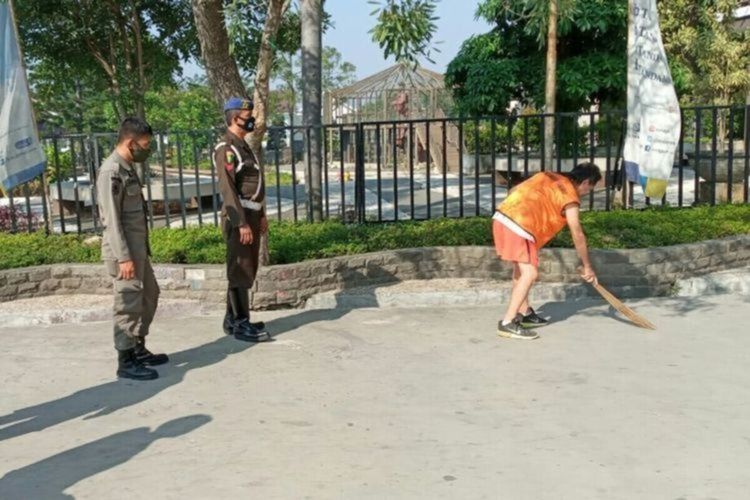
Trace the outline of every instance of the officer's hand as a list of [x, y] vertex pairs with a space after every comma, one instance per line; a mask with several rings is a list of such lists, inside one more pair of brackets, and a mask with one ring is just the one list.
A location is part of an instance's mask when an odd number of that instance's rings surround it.
[[249, 225], [244, 225], [239, 227], [240, 237], [240, 243], [243, 245], [248, 245], [252, 244], [253, 240], [253, 235]]
[[261, 234], [267, 234], [269, 229], [267, 217], [263, 216], [260, 221], [260, 230]]
[[129, 280], [134, 279], [135, 275], [135, 266], [132, 260], [121, 262], [119, 264], [119, 272], [118, 279]]

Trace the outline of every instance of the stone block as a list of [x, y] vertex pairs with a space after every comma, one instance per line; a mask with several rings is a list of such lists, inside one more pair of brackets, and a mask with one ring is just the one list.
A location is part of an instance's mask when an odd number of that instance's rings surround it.
[[253, 308], [264, 308], [277, 305], [277, 298], [276, 293], [268, 293], [258, 292], [253, 294], [252, 299], [252, 304]]
[[214, 279], [226, 279], [226, 272], [225, 268], [221, 267], [208, 267], [204, 269], [205, 280]]
[[6, 285], [7, 281], [7, 279], [5, 273], [1, 272], [0, 273], [0, 288]]
[[7, 285], [7, 283], [4, 287], [0, 287], [0, 297], [8, 298], [12, 298], [16, 296], [18, 291], [18, 286], [14, 284]]
[[206, 279], [206, 274], [205, 270], [201, 269], [191, 269], [189, 268], [184, 270], [185, 280], [192, 281], [202, 281]]
[[71, 274], [69, 275], [73, 277], [88, 278], [96, 278], [104, 276], [107, 276], [107, 274], [105, 266], [97, 264], [98, 265], [71, 265], [70, 268]]
[[33, 268], [28, 271], [28, 281], [35, 282], [39, 283], [51, 277], [51, 273], [49, 267], [39, 267], [37, 268]]
[[41, 282], [39, 286], [39, 291], [48, 293], [53, 292], [58, 289], [59, 289], [61, 285], [61, 281], [58, 279], [48, 279]]
[[6, 283], [10, 285], [16, 285], [22, 283], [28, 282], [28, 275], [26, 271], [20, 270], [11, 270], [6, 275]]
[[39, 287], [39, 282], [27, 282], [18, 285], [18, 295], [31, 293], [38, 291]]
[[72, 277], [70, 278], [65, 278], [61, 280], [61, 284], [62, 288], [69, 290], [74, 289], [79, 289], [81, 285], [82, 279], [78, 277]]
[[154, 267], [154, 274], [157, 280], [164, 280], [169, 279], [177, 281], [185, 279], [185, 271], [182, 267], [170, 266], [165, 266], [159, 265]]
[[204, 281], [201, 290], [208, 291], [226, 291], [227, 287], [227, 282], [223, 281], [215, 280], [207, 280], [209, 281]]
[[617, 250], [611, 250], [595, 249], [590, 252], [590, 256], [593, 264], [599, 266], [613, 264], [627, 263], [629, 260], [629, 256], [627, 251]]
[[668, 249], [664, 248], [650, 248], [646, 249], [642, 249], [632, 250], [629, 256], [629, 262], [632, 264], [649, 264], [662, 262], [671, 260], [672, 256]]
[[53, 265], [50, 270], [52, 278], [56, 278], [58, 279], [70, 277], [72, 273], [70, 266], [62, 265]]
[[298, 297], [296, 292], [287, 290], [280, 290], [276, 292], [276, 304], [283, 305], [294, 306], [298, 304]]

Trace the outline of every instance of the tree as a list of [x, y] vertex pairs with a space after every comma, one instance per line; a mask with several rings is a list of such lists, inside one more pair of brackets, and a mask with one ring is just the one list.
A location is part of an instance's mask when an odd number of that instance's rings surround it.
[[740, 4], [740, 0], [663, 0], [659, 5], [665, 48], [669, 54], [673, 72], [682, 78], [684, 87], [683, 102], [694, 104], [710, 104], [725, 105], [742, 102], [750, 87], [750, 42], [750, 32], [738, 30], [733, 27], [734, 13]]
[[[201, 47], [202, 60], [209, 76], [209, 82], [218, 100], [222, 102], [233, 95], [246, 96], [247, 92], [244, 87], [235, 58], [231, 50], [238, 45], [230, 45], [230, 39], [239, 36], [237, 28], [245, 24], [228, 23], [232, 30], [228, 33], [221, 0], [191, 0]], [[229, 5], [235, 7], [242, 6], [254, 8], [253, 12], [258, 13], [263, 27], [261, 32], [257, 60], [255, 67], [254, 112], [257, 127], [247, 140], [260, 162], [264, 159], [261, 150], [262, 139], [267, 129], [267, 107], [270, 73], [274, 59], [274, 43], [291, 0], [268, 0], [264, 10], [258, 10], [264, 6], [253, 0], [231, 0]], [[265, 265], [269, 262], [267, 237], [262, 236], [260, 262]], [[220, 73], [225, 65], [226, 74]]]
[[165, 87], [157, 91], [151, 91], [146, 94], [146, 106], [150, 123], [155, 130], [164, 131], [187, 131], [211, 129], [220, 127], [223, 123], [223, 117], [217, 107], [211, 90], [207, 85], [194, 81], [188, 81], [178, 86]]
[[247, 96], [247, 91], [244, 86], [236, 60], [230, 52], [230, 41], [226, 27], [223, 0], [192, 0], [192, 9], [196, 30], [196, 34], [200, 44], [200, 56], [206, 71], [208, 82], [220, 107], [231, 96]]
[[[333, 90], [342, 88], [352, 84], [356, 81], [356, 66], [348, 61], [344, 61], [340, 52], [335, 48], [330, 46], [322, 48], [322, 57], [321, 66], [322, 70], [321, 83], [321, 89], [324, 94]], [[286, 108], [282, 111], [289, 112], [296, 108], [297, 97], [300, 93], [302, 88], [301, 57], [278, 58], [275, 73], [284, 85], [283, 91], [285, 95], [283, 101]]]
[[16, 5], [20, 32], [31, 72], [44, 75], [46, 85], [70, 96], [71, 75], [87, 91], [106, 94], [119, 119], [131, 114], [145, 116], [144, 99], [147, 90], [172, 83], [173, 75], [180, 73], [180, 61], [187, 59], [191, 53], [192, 25], [189, 21], [189, 13], [181, 0], [17, 0]]
[[322, 221], [321, 156], [322, 145], [321, 140], [322, 96], [322, 73], [321, 69], [322, 55], [322, 0], [301, 0], [301, 23], [303, 114], [304, 126], [312, 128], [307, 135], [309, 143], [305, 153], [307, 157], [307, 176], [306, 183], [308, 190], [310, 212], [308, 216], [311, 221], [318, 222]]
[[259, 159], [261, 157], [261, 142], [267, 130], [267, 111], [270, 77], [275, 55], [274, 44], [284, 16], [290, 6], [290, 0], [269, 0], [267, 14], [261, 40], [256, 67], [254, 93], [256, 127], [250, 139], [250, 144]]
[[[490, 33], [474, 36], [465, 41], [458, 54], [449, 64], [446, 75], [446, 84], [452, 89], [459, 111], [466, 114], [504, 113], [513, 100], [539, 108], [545, 103], [545, 54], [542, 43], [548, 38], [549, 4], [519, 0], [485, 0], [479, 5], [477, 14], [496, 26]], [[577, 0], [575, 4], [560, 2], [557, 27], [557, 40], [555, 109], [577, 110], [594, 102], [613, 105], [624, 102], [626, 85], [626, 51], [627, 3], [619, 0]]]
[[[294, 22], [294, 17], [286, 18], [291, 0], [228, 0], [225, 5], [224, 0], [191, 0], [201, 50], [201, 58], [206, 69], [210, 86], [220, 104], [232, 96], [249, 96], [239, 71], [241, 69], [254, 75], [254, 86], [253, 97], [255, 108], [253, 114], [256, 120], [256, 129], [247, 140], [260, 160], [262, 139], [267, 129], [267, 113], [270, 73], [273, 65], [280, 28], [284, 27], [285, 42], [281, 46], [294, 45], [294, 38], [289, 35], [289, 24]], [[238, 60], [248, 64], [252, 60], [256, 61], [252, 69], [238, 66]], [[256, 51], [251, 56], [250, 51], [253, 46]]]
[[397, 61], [407, 63], [416, 66], [419, 57], [423, 57], [432, 63], [431, 50], [438, 50], [432, 46], [433, 36], [437, 29], [435, 12], [437, 0], [383, 0], [369, 2], [378, 6], [371, 14], [377, 18], [376, 24], [370, 31], [373, 39], [384, 52], [385, 59], [393, 55]]

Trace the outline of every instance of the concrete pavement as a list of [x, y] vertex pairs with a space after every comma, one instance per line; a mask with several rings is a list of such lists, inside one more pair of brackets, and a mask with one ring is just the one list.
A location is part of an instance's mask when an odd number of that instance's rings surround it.
[[745, 498], [750, 490], [750, 336], [746, 335], [750, 309], [748, 297], [726, 296], [647, 299], [629, 304], [659, 326], [657, 332], [642, 331], [613, 316], [601, 302], [548, 303], [541, 309], [557, 321], [532, 342], [499, 339], [494, 332], [500, 307], [284, 311], [258, 314], [276, 335], [276, 342], [251, 346], [220, 335], [217, 316], [158, 320], [149, 341], [154, 350], [167, 350], [172, 359], [156, 382], [117, 382], [108, 323], [0, 329], [0, 499], [114, 499], [140, 497], [167, 499], [332, 499], [424, 498], [429, 499], [650, 499]]

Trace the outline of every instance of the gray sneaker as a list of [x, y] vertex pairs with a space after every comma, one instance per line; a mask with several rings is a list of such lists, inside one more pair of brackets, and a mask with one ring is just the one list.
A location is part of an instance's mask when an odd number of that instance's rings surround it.
[[538, 338], [538, 334], [523, 327], [518, 319], [516, 319], [507, 325], [503, 325], [501, 320], [498, 324], [498, 335], [503, 337], [526, 340], [532, 340]]

